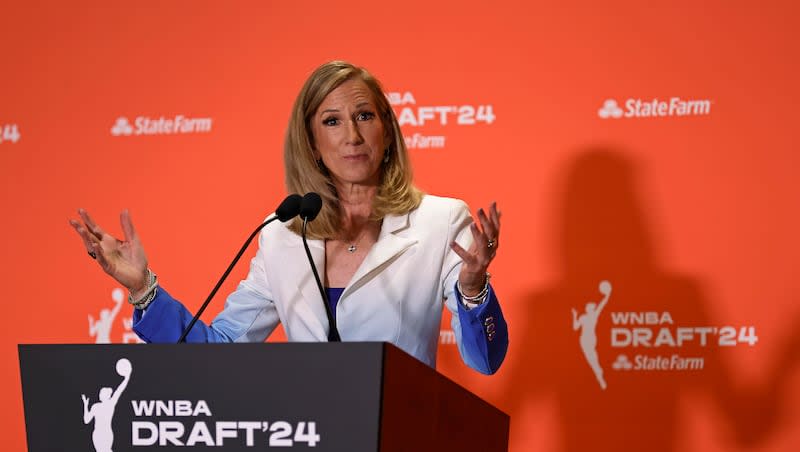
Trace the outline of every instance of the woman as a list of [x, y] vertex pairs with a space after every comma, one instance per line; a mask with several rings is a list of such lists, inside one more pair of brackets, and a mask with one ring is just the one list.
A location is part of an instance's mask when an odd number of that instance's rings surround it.
[[[478, 210], [480, 226], [474, 223], [463, 201], [424, 195], [412, 183], [410, 163], [399, 125], [378, 81], [364, 69], [337, 60], [320, 66], [308, 79], [295, 102], [287, 132], [284, 151], [286, 185], [289, 193], [319, 192], [324, 200], [322, 211], [307, 229], [313, 259], [323, 278], [343, 341], [389, 341], [432, 367], [435, 363], [443, 301], [453, 315], [452, 324], [462, 358], [471, 367], [483, 373], [495, 373], [505, 356], [508, 340], [506, 323], [489, 282], [488, 268], [499, 246], [500, 216], [494, 203], [487, 212]], [[224, 310], [208, 325], [197, 323], [186, 340], [193, 342], [228, 342], [263, 341], [281, 321], [289, 341], [326, 341], [329, 323], [299, 237], [300, 219], [285, 223], [273, 222], [261, 232], [258, 252], [245, 279], [227, 300]], [[130, 301], [135, 305], [134, 329], [146, 342], [174, 342], [193, 316], [164, 290], [147, 267], [147, 259], [127, 211], [120, 216], [126, 240], [119, 242], [96, 225], [84, 210], [78, 211], [84, 223], [71, 221], [90, 253], [110, 275], [130, 290]]]

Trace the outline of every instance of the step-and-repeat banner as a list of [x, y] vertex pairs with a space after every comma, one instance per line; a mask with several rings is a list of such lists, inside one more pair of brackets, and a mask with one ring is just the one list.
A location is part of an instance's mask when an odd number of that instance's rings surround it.
[[[510, 346], [505, 365], [491, 378], [477, 374], [459, 360], [447, 313], [442, 325], [438, 370], [511, 414], [511, 451], [725, 451], [736, 450], [783, 451], [800, 449], [800, 323], [798, 134], [800, 18], [796, 4], [709, 2], [674, 5], [580, 2], [548, 5], [525, 2], [437, 2], [411, 0], [394, 4], [378, 2], [20, 2], [0, 7], [0, 161], [3, 319], [0, 382], [5, 449], [24, 450], [25, 438], [17, 352], [18, 343], [136, 343], [126, 293], [90, 260], [68, 220], [85, 207], [102, 226], [121, 236], [118, 213], [128, 208], [160, 281], [192, 310], [197, 309], [247, 235], [284, 198], [282, 143], [292, 101], [311, 70], [326, 61], [342, 58], [366, 67], [381, 79], [405, 133], [418, 185], [426, 192], [465, 199], [474, 210], [496, 200], [503, 213], [502, 248], [490, 271], [510, 327]], [[208, 321], [248, 269], [243, 262], [204, 317]], [[82, 416], [82, 402], [76, 393], [74, 412], [62, 416]], [[480, 418], [465, 430], [480, 429]]]

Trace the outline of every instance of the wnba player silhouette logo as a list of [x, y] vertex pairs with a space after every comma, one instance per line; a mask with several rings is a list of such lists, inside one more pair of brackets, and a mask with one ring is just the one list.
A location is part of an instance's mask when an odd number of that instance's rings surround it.
[[104, 308], [100, 312], [99, 319], [95, 320], [91, 314], [88, 316], [89, 324], [89, 332], [90, 336], [95, 337], [95, 343], [100, 344], [107, 344], [112, 342], [110, 336], [113, 323], [122, 306], [124, 298], [123, 290], [119, 288], [115, 288], [112, 292], [112, 298], [116, 305], [111, 309]]
[[573, 322], [573, 330], [581, 329], [580, 342], [580, 346], [587, 361], [594, 373], [601, 388], [605, 390], [607, 385], [603, 377], [603, 370], [599, 362], [599, 358], [596, 349], [597, 342], [596, 329], [598, 319], [600, 314], [607, 303], [612, 289], [610, 282], [604, 280], [599, 283], [599, 292], [605, 296], [598, 304], [591, 302], [586, 303], [585, 308], [585, 312], [579, 316], [576, 309], [572, 308]]
[[89, 398], [83, 394], [81, 395], [84, 407], [84, 414], [83, 419], [85, 424], [89, 424], [94, 419], [94, 429], [92, 435], [92, 441], [96, 452], [112, 452], [114, 437], [112, 426], [112, 421], [116, 405], [122, 393], [128, 384], [132, 370], [132, 366], [129, 360], [125, 358], [120, 358], [116, 364], [116, 370], [119, 375], [123, 377], [123, 380], [114, 391], [109, 387], [103, 387], [99, 392], [99, 401], [95, 403], [89, 408]]

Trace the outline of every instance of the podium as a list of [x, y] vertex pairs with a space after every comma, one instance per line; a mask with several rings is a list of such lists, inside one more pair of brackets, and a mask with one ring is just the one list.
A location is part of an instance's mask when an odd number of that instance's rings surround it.
[[359, 451], [483, 451], [507, 451], [509, 416], [389, 343], [350, 343], [49, 345], [19, 345], [19, 353], [28, 446], [29, 451], [162, 451], [211, 450], [238, 451], [272, 450]]

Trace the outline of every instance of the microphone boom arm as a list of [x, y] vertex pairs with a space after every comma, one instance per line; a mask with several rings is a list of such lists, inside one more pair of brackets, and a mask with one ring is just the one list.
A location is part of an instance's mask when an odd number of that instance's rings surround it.
[[260, 231], [271, 222], [278, 219], [277, 214], [263, 223], [254, 230], [239, 251], [211, 292], [189, 324], [185, 329], [176, 343], [183, 343], [188, 335], [188, 334], [204, 311], [227, 277], [246, 249], [258, 233]]
[[304, 218], [302, 226], [302, 241], [316, 282], [322, 298], [329, 324], [328, 342], [341, 342], [335, 318], [332, 311], [327, 295], [323, 287], [309, 248], [307, 244], [306, 233], [306, 228], [308, 219]]

